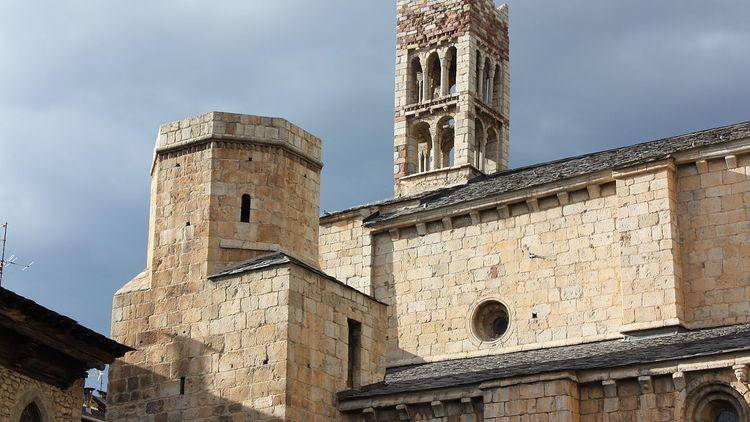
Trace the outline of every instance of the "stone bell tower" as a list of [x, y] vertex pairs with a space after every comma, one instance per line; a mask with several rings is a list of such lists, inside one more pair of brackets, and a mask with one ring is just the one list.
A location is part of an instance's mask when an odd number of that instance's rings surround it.
[[395, 195], [404, 196], [464, 183], [476, 176], [507, 169], [508, 159], [510, 92], [508, 18], [507, 4], [496, 8], [492, 0], [398, 0], [394, 162]]

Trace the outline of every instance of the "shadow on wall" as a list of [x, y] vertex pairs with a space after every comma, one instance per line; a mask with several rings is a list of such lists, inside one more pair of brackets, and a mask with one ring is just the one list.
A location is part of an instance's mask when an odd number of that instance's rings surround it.
[[128, 354], [127, 359], [138, 364], [130, 364], [119, 361], [112, 365], [110, 372], [107, 421], [130, 421], [135, 420], [148, 422], [187, 421], [260, 421], [283, 420], [284, 404], [283, 391], [285, 380], [277, 365], [268, 363], [268, 359], [263, 360], [256, 366], [227, 364], [226, 369], [218, 365], [227, 345], [203, 343], [194, 339], [178, 336], [165, 339], [169, 334], [152, 332], [143, 334], [156, 334], [160, 344], [166, 344], [164, 348], [146, 348]]
[[[400, 343], [400, 319], [409, 315], [405, 312], [401, 312], [397, 309], [399, 305], [395, 299], [400, 292], [396, 290], [394, 275], [394, 267], [398, 265], [411, 265], [407, 263], [394, 263], [394, 241], [389, 232], [377, 234], [373, 240], [375, 265], [372, 271], [372, 292], [374, 297], [388, 305], [387, 330], [386, 368], [389, 362], [408, 362], [408, 364], [417, 364], [427, 362], [421, 357], [413, 354], [401, 348]], [[409, 236], [408, 229], [406, 229], [404, 235]], [[418, 336], [419, 332], [411, 334]]]

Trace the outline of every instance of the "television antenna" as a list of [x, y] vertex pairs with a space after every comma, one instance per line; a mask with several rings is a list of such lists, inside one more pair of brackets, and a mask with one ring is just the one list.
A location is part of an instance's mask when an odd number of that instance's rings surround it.
[[33, 261], [27, 264], [22, 264], [17, 262], [17, 257], [12, 254], [7, 260], [5, 257], [7, 240], [8, 224], [7, 222], [2, 225], [3, 233], [2, 244], [0, 248], [0, 287], [2, 284], [3, 275], [5, 266], [9, 265], [13, 265], [17, 266], [22, 267], [22, 271], [29, 269], [34, 263]]

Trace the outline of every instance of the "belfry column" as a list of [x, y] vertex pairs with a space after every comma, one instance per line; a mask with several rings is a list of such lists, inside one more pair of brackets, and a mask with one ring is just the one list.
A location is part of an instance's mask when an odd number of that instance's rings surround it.
[[450, 84], [449, 79], [450, 79], [450, 75], [451, 59], [447, 57], [445, 51], [443, 51], [440, 58], [441, 62], [441, 96], [445, 97], [445, 96], [449, 95]]

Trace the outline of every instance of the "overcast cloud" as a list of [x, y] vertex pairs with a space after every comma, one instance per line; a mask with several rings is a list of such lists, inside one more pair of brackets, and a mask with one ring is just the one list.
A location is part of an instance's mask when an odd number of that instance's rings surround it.
[[[0, 0], [0, 220], [10, 221], [9, 250], [22, 260], [37, 262], [30, 272], [10, 268], [2, 285], [107, 335], [112, 294], [144, 267], [150, 162], [158, 124], [214, 110], [285, 117], [324, 139], [322, 209], [331, 211], [391, 196], [395, 0], [285, 0], [205, 1]], [[514, 167], [750, 120], [750, 3], [746, 0], [604, 0], [510, 0], [512, 85], [511, 163]]]

